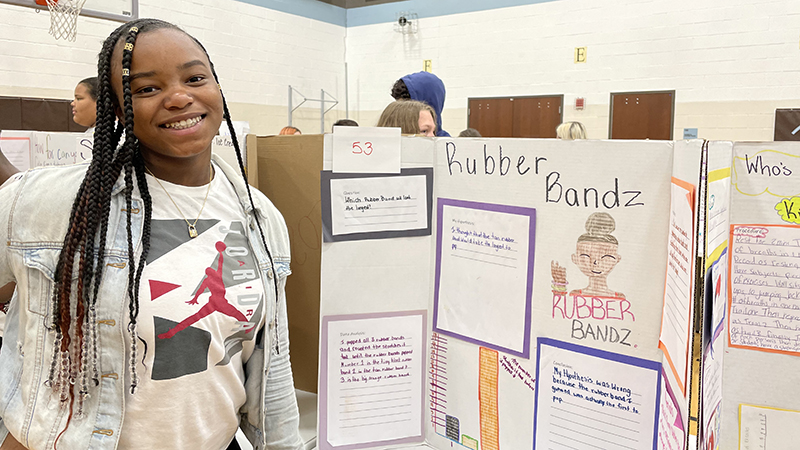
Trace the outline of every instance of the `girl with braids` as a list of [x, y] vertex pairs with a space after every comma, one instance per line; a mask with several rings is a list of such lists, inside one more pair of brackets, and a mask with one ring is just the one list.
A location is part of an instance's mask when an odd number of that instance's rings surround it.
[[[238, 425], [257, 449], [302, 449], [288, 350], [285, 285], [290, 259], [287, 229], [281, 216], [265, 196], [249, 189], [229, 113], [212, 65], [202, 44], [172, 24], [152, 19], [141, 19], [119, 27], [104, 41], [98, 64], [97, 119], [92, 162], [87, 165], [34, 169], [0, 191], [0, 285], [15, 280], [18, 294], [10, 304], [0, 362], [0, 449], [238, 449], [234, 437]], [[239, 162], [238, 172], [211, 154], [211, 143], [223, 118], [231, 130]]]

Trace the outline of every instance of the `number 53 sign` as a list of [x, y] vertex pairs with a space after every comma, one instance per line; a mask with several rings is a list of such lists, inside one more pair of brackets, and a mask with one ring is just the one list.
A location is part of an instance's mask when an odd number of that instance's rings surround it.
[[400, 128], [354, 127], [334, 127], [333, 138], [332, 167], [334, 173], [400, 173]]
[[358, 141], [353, 142], [353, 149], [352, 154], [362, 154], [368, 156], [372, 155], [373, 151], [374, 151], [372, 142], [364, 142], [362, 147], [362, 143]]

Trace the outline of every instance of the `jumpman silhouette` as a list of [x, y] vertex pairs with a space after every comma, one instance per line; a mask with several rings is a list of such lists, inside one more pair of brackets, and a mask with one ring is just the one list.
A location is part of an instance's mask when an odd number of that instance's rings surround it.
[[[211, 294], [208, 303], [201, 308], [198, 312], [185, 319], [169, 331], [158, 335], [158, 339], [169, 339], [179, 332], [212, 313], [217, 311], [234, 318], [242, 322], [247, 322], [246, 317], [225, 299], [226, 289], [222, 278], [223, 256], [223, 252], [226, 248], [226, 244], [222, 241], [218, 241], [215, 247], [219, 253], [218, 268], [215, 270], [210, 267], [205, 269], [206, 277], [198, 288], [193, 298], [185, 303], [193, 305], [198, 304], [198, 298], [207, 288]], [[250, 328], [245, 332], [249, 333], [253, 328]]]

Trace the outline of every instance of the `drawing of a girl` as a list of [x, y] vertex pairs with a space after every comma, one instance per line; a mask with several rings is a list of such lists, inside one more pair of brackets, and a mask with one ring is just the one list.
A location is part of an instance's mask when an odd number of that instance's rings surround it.
[[[603, 212], [597, 212], [590, 215], [586, 221], [585, 228], [587, 232], [578, 238], [576, 246], [576, 251], [571, 258], [573, 262], [589, 280], [585, 288], [570, 291], [570, 296], [599, 297], [625, 299], [625, 294], [610, 289], [607, 284], [607, 276], [622, 259], [618, 252], [618, 240], [611, 234], [615, 229], [615, 221], [610, 214]], [[551, 267], [553, 278], [554, 290], [565, 290], [566, 284], [566, 268], [561, 266], [556, 262], [552, 262]]]

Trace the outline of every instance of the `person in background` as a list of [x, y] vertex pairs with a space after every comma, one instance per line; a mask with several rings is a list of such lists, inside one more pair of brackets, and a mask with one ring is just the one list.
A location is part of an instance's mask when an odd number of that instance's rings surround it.
[[97, 77], [91, 77], [80, 81], [75, 88], [73, 101], [71, 102], [73, 118], [74, 122], [81, 126], [86, 127], [92, 130], [96, 123], [97, 107], [96, 103], [97, 99], [98, 81]]
[[585, 128], [582, 123], [573, 121], [571, 122], [565, 122], [561, 124], [556, 128], [557, 138], [564, 140], [570, 140], [587, 139], [587, 134]]
[[432, 137], [436, 136], [436, 112], [427, 104], [422, 102], [410, 100], [399, 100], [389, 104], [385, 109], [380, 116], [377, 127], [400, 127], [402, 134], [421, 135]]
[[287, 126], [285, 127], [284, 127], [280, 130], [279, 135], [302, 135], [302, 133], [299, 128], [298, 128], [291, 126]]
[[333, 124], [333, 127], [340, 126], [358, 127], [359, 126], [357, 122], [351, 119], [340, 119]]
[[472, 128], [468, 128], [460, 132], [458, 137], [482, 137], [482, 135], [476, 129]]
[[432, 107], [435, 113], [436, 121], [436, 136], [445, 137], [450, 137], [449, 133], [442, 129], [441, 116], [445, 100], [446, 93], [444, 83], [435, 75], [431, 73], [423, 71], [405, 76], [395, 82], [392, 88], [391, 95], [396, 100], [405, 100], [409, 99], [423, 102]]

